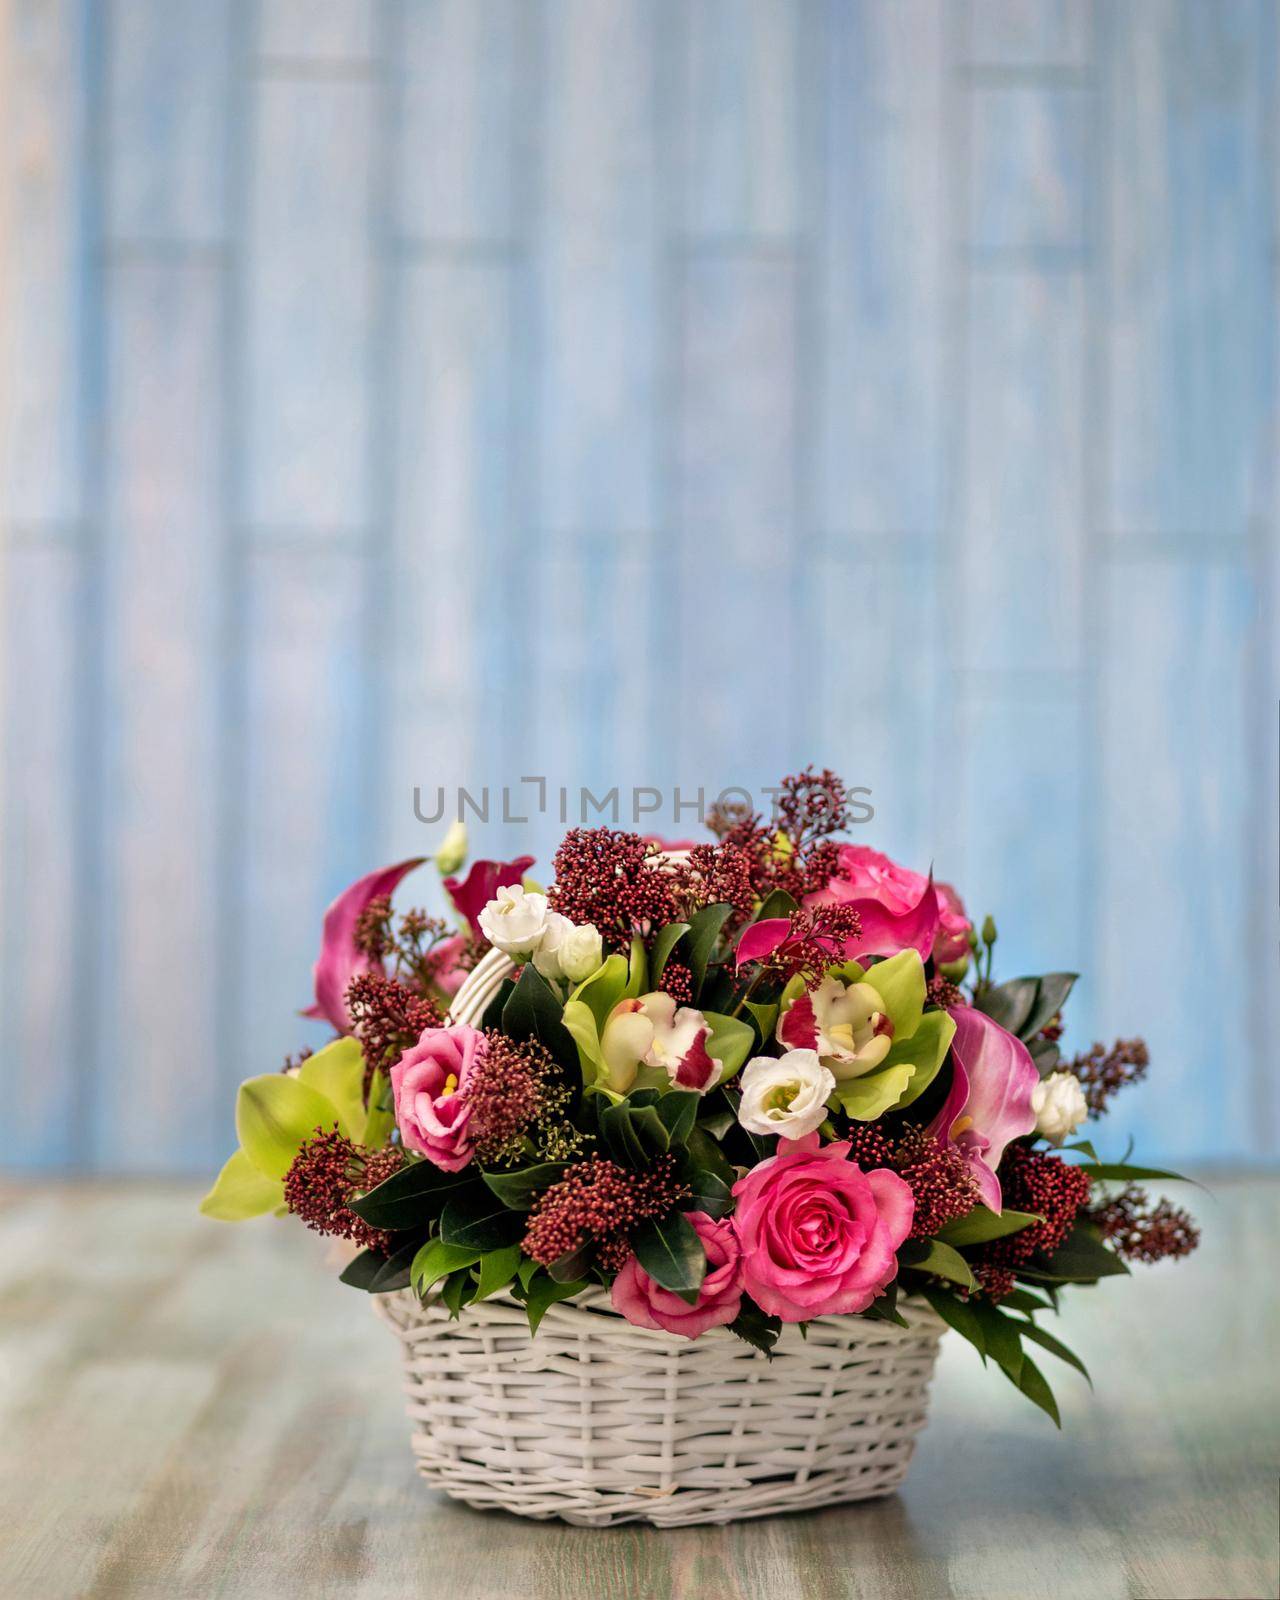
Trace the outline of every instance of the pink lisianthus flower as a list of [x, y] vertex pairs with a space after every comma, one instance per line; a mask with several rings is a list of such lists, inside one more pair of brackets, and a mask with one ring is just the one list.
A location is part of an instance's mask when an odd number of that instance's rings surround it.
[[727, 1325], [737, 1318], [741, 1301], [740, 1250], [737, 1238], [729, 1223], [716, 1220], [701, 1212], [690, 1212], [685, 1217], [700, 1237], [707, 1257], [707, 1269], [696, 1304], [691, 1305], [676, 1294], [659, 1286], [632, 1255], [615, 1278], [611, 1292], [612, 1308], [634, 1325], [661, 1330], [693, 1339], [715, 1326]]
[[469, 1135], [470, 1108], [466, 1093], [478, 1054], [485, 1048], [484, 1034], [467, 1025], [428, 1028], [391, 1069], [396, 1120], [405, 1146], [423, 1155], [443, 1170], [456, 1173], [472, 1160], [472, 1145]]
[[315, 1002], [304, 1014], [314, 1018], [328, 1020], [339, 1033], [351, 1033], [351, 1023], [345, 1000], [347, 988], [354, 977], [374, 969], [376, 965], [355, 943], [355, 930], [361, 914], [373, 899], [391, 895], [404, 877], [426, 858], [414, 858], [392, 866], [370, 873], [347, 888], [329, 907], [324, 916], [321, 951], [314, 967]]
[[910, 1233], [915, 1198], [903, 1178], [884, 1168], [865, 1173], [848, 1158], [849, 1142], [822, 1144], [815, 1131], [753, 1168], [732, 1190], [738, 1205], [731, 1221], [742, 1250], [743, 1288], [764, 1311], [790, 1323], [823, 1315], [864, 1311], [897, 1275], [896, 1251]]
[[464, 881], [451, 876], [443, 879], [443, 885], [457, 911], [468, 922], [473, 940], [481, 941], [484, 937], [479, 922], [479, 915], [495, 897], [499, 888], [520, 884], [525, 873], [534, 863], [534, 857], [524, 856], [505, 863], [483, 860], [474, 862]]
[[932, 954], [934, 962], [939, 965], [948, 964], [966, 959], [969, 953], [968, 937], [972, 926], [960, 897], [952, 886], [938, 881], [934, 886], [939, 900], [939, 928], [934, 940]]
[[928, 1130], [946, 1146], [957, 1150], [966, 1158], [977, 1180], [983, 1204], [996, 1213], [1002, 1210], [1002, 1193], [997, 1171], [1008, 1142], [1031, 1132], [1037, 1123], [1032, 1094], [1041, 1080], [1026, 1046], [987, 1015], [969, 1006], [955, 1006], [948, 1010], [957, 1027], [951, 1047], [955, 1072], [950, 1093]]
[[841, 845], [838, 851], [838, 868], [825, 889], [806, 897], [805, 905], [846, 904], [855, 907], [861, 920], [861, 933], [847, 942], [842, 953], [846, 959], [870, 955], [890, 956], [908, 948], [916, 948], [924, 960], [930, 958], [941, 922], [939, 895], [931, 880], [864, 845]]

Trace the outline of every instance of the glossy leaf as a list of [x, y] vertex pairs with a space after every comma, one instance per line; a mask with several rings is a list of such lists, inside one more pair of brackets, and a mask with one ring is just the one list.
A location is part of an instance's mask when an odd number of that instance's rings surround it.
[[673, 1212], [667, 1218], [645, 1223], [633, 1235], [632, 1242], [639, 1264], [656, 1283], [694, 1304], [706, 1271], [705, 1251], [697, 1233], [682, 1213]]
[[480, 1260], [478, 1267], [478, 1279], [475, 1300], [480, 1302], [510, 1284], [520, 1264], [521, 1256], [519, 1245], [514, 1243], [503, 1248], [487, 1252]]
[[650, 956], [650, 981], [655, 987], [659, 984], [668, 959], [677, 944], [689, 929], [690, 924], [686, 922], [678, 922], [664, 926], [655, 937]]
[[999, 1214], [993, 1213], [986, 1206], [980, 1205], [965, 1216], [948, 1223], [939, 1232], [938, 1237], [953, 1246], [959, 1247], [976, 1244], [1011, 1234], [1044, 1220], [1041, 1215], [1021, 1212], [1007, 1208]]
[[582, 1278], [565, 1282], [558, 1281], [544, 1272], [539, 1272], [530, 1279], [527, 1287], [526, 1310], [531, 1336], [536, 1334], [539, 1326], [548, 1309], [554, 1304], [570, 1299], [587, 1287], [587, 1280]]
[[440, 1237], [448, 1244], [484, 1253], [505, 1248], [522, 1236], [526, 1225], [521, 1214], [510, 1209], [495, 1195], [479, 1186], [450, 1198], [440, 1217]]
[[948, 1279], [970, 1289], [977, 1288], [976, 1280], [967, 1262], [952, 1246], [940, 1240], [909, 1241], [900, 1248], [898, 1258], [902, 1266]]
[[562, 1177], [567, 1167], [566, 1162], [549, 1162], [517, 1170], [485, 1172], [482, 1176], [484, 1183], [508, 1208], [520, 1212], [527, 1212], [539, 1194]]
[[1049, 1384], [1031, 1358], [1024, 1353], [1017, 1381], [1018, 1389], [1049, 1415], [1057, 1427], [1061, 1429], [1061, 1420], [1056, 1402]]
[[686, 937], [686, 948], [688, 952], [688, 963], [693, 979], [692, 989], [695, 1005], [700, 994], [708, 965], [724, 925], [733, 910], [729, 904], [715, 904], [700, 909], [690, 920], [689, 931]]
[[283, 1203], [283, 1185], [281, 1179], [265, 1176], [242, 1150], [237, 1150], [224, 1165], [217, 1179], [200, 1204], [201, 1214], [218, 1220], [235, 1221], [244, 1220], [270, 1212]]
[[1037, 1261], [1019, 1268], [1019, 1274], [1034, 1281], [1057, 1282], [1093, 1282], [1103, 1277], [1129, 1274], [1129, 1268], [1114, 1252], [1107, 1248], [1097, 1230], [1089, 1224], [1077, 1223], [1062, 1245], [1045, 1262]]
[[686, 1142], [695, 1125], [697, 1115], [702, 1099], [701, 1094], [685, 1091], [673, 1091], [661, 1096], [656, 1103], [655, 1112], [668, 1132], [668, 1145], [680, 1145]]
[[442, 1278], [454, 1271], [472, 1266], [480, 1257], [483, 1251], [450, 1244], [439, 1238], [434, 1238], [419, 1248], [411, 1264], [411, 1282], [421, 1296]]
[[974, 1308], [975, 1302], [958, 1300], [950, 1291], [927, 1284], [919, 1291], [939, 1317], [974, 1346], [985, 1362], [986, 1356], [986, 1342], [983, 1328]]
[[[1032, 1340], [1080, 1372], [1092, 1388], [1092, 1379], [1083, 1361], [1061, 1341], [1045, 1329], [1033, 1323], [1028, 1323], [1020, 1328], [1021, 1338]], [[1001, 1305], [1008, 1305], [1010, 1297], [1006, 1297]]]
[[353, 1198], [348, 1207], [372, 1226], [392, 1231], [403, 1231], [424, 1227], [437, 1219], [451, 1195], [475, 1185], [475, 1172], [447, 1173], [426, 1159], [412, 1162], [364, 1194]]

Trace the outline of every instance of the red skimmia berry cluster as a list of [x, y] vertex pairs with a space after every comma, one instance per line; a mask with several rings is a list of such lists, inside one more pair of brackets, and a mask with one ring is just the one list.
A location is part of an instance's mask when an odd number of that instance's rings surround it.
[[525, 1253], [545, 1267], [591, 1244], [598, 1264], [609, 1272], [619, 1272], [631, 1254], [630, 1235], [641, 1223], [666, 1215], [690, 1190], [674, 1176], [674, 1157], [666, 1154], [644, 1172], [629, 1171], [598, 1155], [571, 1166], [561, 1179], [543, 1192], [533, 1207], [522, 1247]]
[[440, 1025], [442, 1018], [436, 1003], [418, 991], [380, 971], [357, 974], [348, 985], [345, 998], [354, 1033], [361, 1045], [365, 1060], [365, 1091], [367, 1095], [373, 1071], [378, 1068], [388, 1072], [405, 1050], [415, 1044], [427, 1028]]
[[484, 1051], [477, 1054], [465, 1095], [471, 1108], [469, 1128], [477, 1159], [485, 1166], [513, 1165], [524, 1154], [526, 1140], [547, 1160], [564, 1160], [579, 1152], [586, 1136], [571, 1126], [565, 1113], [572, 1096], [548, 1050], [535, 1040], [517, 1042], [497, 1030], [486, 1030]]
[[999, 1169], [1004, 1208], [1043, 1215], [1045, 1220], [1007, 1236], [987, 1242], [976, 1251], [971, 1265], [984, 1293], [992, 1300], [1002, 1300], [1013, 1288], [1016, 1269], [1028, 1263], [1037, 1254], [1051, 1255], [1063, 1243], [1091, 1194], [1088, 1174], [1057, 1156], [1014, 1143], [1007, 1148]]
[[1153, 1205], [1147, 1192], [1137, 1185], [1129, 1185], [1106, 1204], [1091, 1210], [1090, 1215], [1100, 1227], [1105, 1238], [1122, 1258], [1151, 1264], [1162, 1259], [1185, 1257], [1199, 1245], [1200, 1231], [1188, 1213], [1163, 1199]]
[[349, 1239], [361, 1247], [389, 1254], [392, 1236], [384, 1230], [374, 1228], [349, 1209], [349, 1202], [356, 1193], [370, 1189], [400, 1169], [404, 1162], [403, 1152], [395, 1145], [376, 1150], [354, 1144], [335, 1128], [329, 1131], [317, 1130], [313, 1136], [302, 1144], [284, 1179], [284, 1197], [288, 1211], [299, 1216], [309, 1228], [322, 1234]]
[[668, 959], [665, 965], [657, 987], [676, 1001], [677, 1005], [684, 1006], [693, 1005], [693, 975], [691, 970], [686, 964]]
[[1149, 1053], [1144, 1040], [1117, 1040], [1109, 1051], [1100, 1043], [1095, 1043], [1089, 1052], [1076, 1058], [1070, 1068], [1079, 1080], [1092, 1116], [1104, 1112], [1112, 1096], [1120, 1089], [1145, 1077], [1149, 1064]]
[[884, 1167], [897, 1172], [910, 1187], [915, 1203], [910, 1237], [914, 1239], [931, 1237], [948, 1222], [969, 1213], [980, 1200], [978, 1186], [969, 1165], [958, 1152], [948, 1149], [922, 1127], [907, 1123], [894, 1141], [872, 1124], [858, 1123], [850, 1130], [850, 1158], [865, 1171]]
[[548, 895], [551, 907], [577, 924], [594, 924], [607, 947], [625, 950], [636, 933], [645, 934], [682, 918], [687, 874], [661, 863], [659, 847], [638, 835], [604, 828], [589, 829], [575, 828], [567, 833], [553, 859], [555, 880]]

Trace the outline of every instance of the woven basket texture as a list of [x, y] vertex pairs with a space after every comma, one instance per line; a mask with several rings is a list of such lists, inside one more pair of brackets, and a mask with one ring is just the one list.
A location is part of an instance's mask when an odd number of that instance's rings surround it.
[[[593, 1289], [549, 1309], [533, 1339], [522, 1307], [503, 1295], [469, 1307], [454, 1321], [437, 1296], [423, 1303], [410, 1291], [375, 1298], [375, 1308], [401, 1339], [413, 1448], [424, 1479], [470, 1505], [595, 1526], [642, 1521], [662, 1526], [719, 1523], [883, 1495], [901, 1484], [926, 1414], [928, 1390], [943, 1326], [926, 1305], [903, 1302], [907, 1328], [854, 1316], [815, 1320], [804, 1339], [796, 1327], [785, 1328], [771, 1361], [721, 1328], [692, 1340], [632, 1326], [613, 1311], [603, 1290]], [[514, 965], [496, 948], [483, 958], [453, 998], [450, 1022], [477, 1024]]]
[[927, 1307], [901, 1302], [909, 1328], [853, 1317], [814, 1320], [805, 1339], [795, 1327], [784, 1328], [772, 1361], [720, 1328], [691, 1340], [633, 1326], [613, 1312], [603, 1291], [594, 1289], [549, 1310], [532, 1339], [523, 1308], [502, 1296], [465, 1308], [456, 1322], [437, 1298], [422, 1305], [411, 1291], [377, 1298], [374, 1304], [402, 1341], [407, 1404], [418, 1471], [431, 1485], [475, 1506], [596, 1526], [638, 1521], [664, 1526], [725, 1522], [883, 1495], [901, 1485], [922, 1426], [942, 1326]]

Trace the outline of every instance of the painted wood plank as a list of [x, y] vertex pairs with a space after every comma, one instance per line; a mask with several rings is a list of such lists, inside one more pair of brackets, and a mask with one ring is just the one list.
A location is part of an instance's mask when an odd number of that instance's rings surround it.
[[81, 11], [69, 0], [58, 4], [25, 0], [11, 7], [6, 97], [0, 109], [0, 161], [5, 169], [0, 188], [10, 196], [3, 269], [9, 311], [3, 348], [4, 428], [0, 441], [0, 506], [12, 522], [70, 524], [81, 514], [81, 419], [76, 397], [81, 371], [82, 312], [79, 270], [84, 249], [80, 209], [83, 178], [83, 100], [80, 83], [84, 48]]
[[386, 826], [398, 849], [421, 849], [423, 828], [413, 820], [412, 787], [469, 784], [495, 777], [488, 759], [516, 736], [531, 663], [523, 649], [532, 641], [528, 592], [517, 593], [510, 582], [519, 542], [512, 521], [513, 416], [511, 267], [500, 260], [431, 260], [404, 261], [398, 277], [399, 336], [395, 513], [391, 554], [393, 582]]
[[[1120, 1139], [1132, 1130], [1173, 1158], [1230, 1159], [1253, 1149], [1250, 1076], [1245, 1068], [1253, 975], [1276, 956], [1273, 948], [1253, 960], [1246, 941], [1247, 907], [1256, 872], [1241, 847], [1248, 838], [1250, 787], [1258, 775], [1251, 755], [1248, 666], [1256, 599], [1247, 573], [1236, 566], [1116, 561], [1107, 574], [1101, 724], [1102, 764], [1096, 796], [1104, 896], [1092, 960], [1098, 1037], [1144, 1035], [1152, 1050], [1150, 1081], [1117, 1099], [1108, 1130]], [[1192, 983], [1170, 983], [1170, 973], [1194, 973]]]
[[959, 769], [955, 775], [955, 820], [944, 818], [940, 827], [939, 876], [955, 883], [978, 921], [989, 911], [998, 922], [998, 967], [1006, 978], [1029, 972], [1095, 970], [1101, 959], [1091, 937], [1088, 943], [1080, 889], [1086, 844], [1081, 832], [1082, 796], [1081, 756], [1084, 733], [1077, 694], [1073, 688], [1012, 691], [999, 687], [971, 686], [962, 693], [957, 709]]
[[546, 76], [541, 93], [541, 162], [536, 247], [536, 329], [537, 527], [557, 531], [649, 532], [655, 523], [655, 419], [658, 411], [655, 121], [653, 9], [642, 0], [547, 0], [543, 49]]
[[1266, 5], [1204, 5], [1185, 0], [1154, 0], [1149, 6], [1108, 8], [1106, 59], [1109, 241], [1105, 265], [1108, 312], [1106, 363], [1110, 416], [1105, 480], [1107, 527], [1118, 546], [1145, 535], [1187, 535], [1188, 546], [1242, 538], [1251, 515], [1260, 508], [1268, 442], [1263, 432], [1269, 399], [1269, 353], [1257, 330], [1267, 325], [1273, 303], [1267, 215], [1268, 159], [1264, 118], [1275, 111], [1264, 59]]
[[681, 6], [680, 117], [682, 231], [694, 238], [725, 236], [769, 240], [793, 238], [800, 226], [802, 169], [801, 80], [802, 36], [811, 8], [775, 0], [694, 0]]
[[[677, 743], [685, 772], [706, 770], [719, 782], [771, 783], [782, 773], [795, 731], [793, 582], [797, 542], [796, 515], [797, 281], [795, 263], [789, 257], [720, 253], [688, 259], [682, 282], [679, 433], [673, 474], [678, 537], [679, 682], [699, 685], [698, 696], [687, 703]], [[769, 655], [749, 695], [741, 693], [742, 647], [754, 633]], [[717, 776], [732, 771], [749, 748], [754, 769], [746, 778]]]
[[4, 749], [2, 816], [4, 852], [3, 955], [0, 964], [0, 1033], [6, 1044], [0, 1055], [0, 1087], [7, 1113], [0, 1121], [0, 1157], [9, 1168], [25, 1170], [71, 1165], [83, 1157], [83, 1065], [77, 1054], [84, 1035], [71, 997], [79, 976], [77, 928], [91, 911], [83, 905], [77, 880], [81, 769], [78, 763], [78, 615], [82, 562], [73, 543], [11, 543], [4, 553], [2, 666]]
[[1088, 64], [1091, 40], [1092, 0], [968, 0], [967, 58], [971, 64], [1002, 67], [1028, 67], [1083, 68]]
[[515, 171], [521, 74], [533, 71], [527, 54], [533, 14], [514, 0], [429, 0], [405, 8], [398, 64], [402, 97], [402, 133], [397, 156], [398, 229], [406, 239], [455, 242], [510, 241], [515, 228]]
[[1084, 253], [1088, 138], [1095, 103], [1091, 92], [1084, 89], [1022, 85], [1011, 87], [980, 87], [969, 94], [972, 133], [969, 172], [970, 247], [978, 259], [1015, 253], [1079, 261]]
[[939, 792], [935, 737], [941, 691], [932, 656], [920, 643], [936, 634], [941, 624], [938, 568], [926, 556], [902, 557], [890, 548], [885, 554], [824, 553], [807, 566], [802, 604], [802, 659], [813, 663], [811, 676], [802, 669], [803, 694], [816, 702], [803, 760], [832, 767], [852, 785], [871, 789], [862, 799], [876, 814], [853, 830], [853, 837], [925, 872], [931, 863], [944, 882], [961, 867], [944, 857], [940, 817], [953, 811], [949, 791]]
[[821, 289], [814, 313], [820, 362], [815, 506], [822, 530], [832, 534], [932, 533], [939, 523], [945, 453], [944, 410], [941, 386], [945, 299], [941, 229], [946, 215], [943, 114], [945, 32], [934, 0], [906, 0], [893, 6], [839, 1], [828, 6], [826, 69], [820, 85], [824, 125], [822, 196], [818, 221]]
[[210, 244], [226, 235], [228, 128], [226, 117], [231, 70], [232, 0], [108, 0], [106, 23], [108, 31], [106, 234], [113, 243], [139, 240]]
[[291, 531], [359, 527], [371, 516], [369, 358], [375, 311], [371, 158], [374, 88], [366, 81], [260, 79], [254, 93], [245, 320], [247, 506], [252, 523]]
[[962, 622], [952, 641], [953, 659], [963, 667], [1008, 675], [1075, 668], [1080, 664], [1086, 510], [1085, 290], [1078, 274], [1036, 275], [1003, 273], [971, 276], [969, 293], [965, 463], [956, 567], [959, 580]]
[[104, 588], [106, 664], [103, 686], [106, 764], [100, 823], [105, 856], [103, 904], [96, 911], [101, 938], [102, 1015], [94, 1096], [94, 1159], [117, 1170], [188, 1169], [214, 1148], [211, 1114], [218, 1105], [216, 1016], [221, 999], [214, 951], [221, 864], [217, 858], [220, 763], [219, 715], [224, 527], [221, 520], [223, 283], [219, 269], [200, 263], [136, 262], [109, 273], [106, 334], [108, 433]]
[[377, 864], [364, 751], [370, 711], [364, 621], [369, 572], [364, 557], [349, 551], [264, 547], [250, 553], [245, 579], [245, 723], [243, 731], [243, 864], [237, 899], [234, 983], [241, 1043], [236, 1061], [220, 1063], [219, 1134], [224, 1144], [229, 1134], [233, 1087], [243, 1076], [276, 1070], [286, 1053], [324, 1041], [327, 1030], [296, 1015], [312, 999], [312, 965], [318, 953], [323, 910], [341, 889]]
[[260, 0], [257, 21], [257, 50], [261, 56], [278, 60], [330, 65], [372, 63], [377, 51], [377, 0]]

